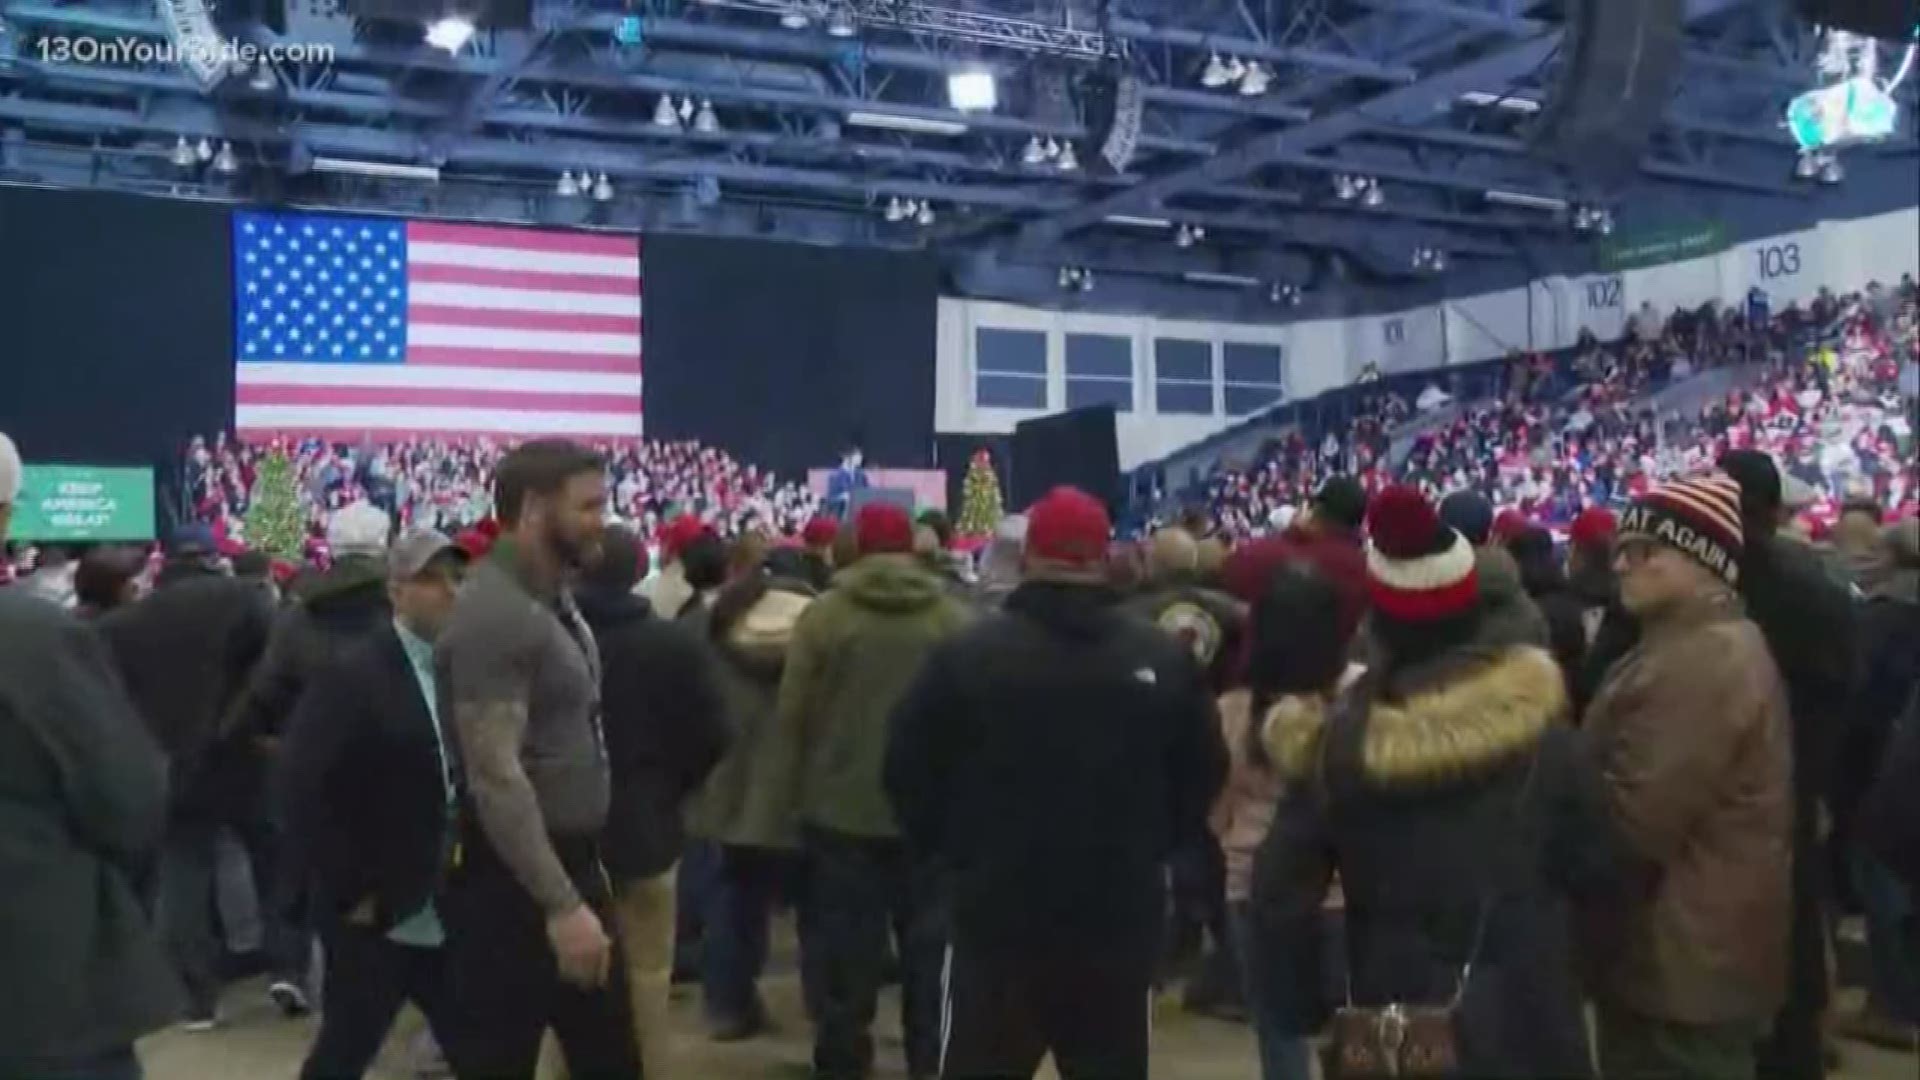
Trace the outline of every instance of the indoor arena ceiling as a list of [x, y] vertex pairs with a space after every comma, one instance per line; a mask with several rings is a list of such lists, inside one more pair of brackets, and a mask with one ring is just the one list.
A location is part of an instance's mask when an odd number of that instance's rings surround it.
[[[1233, 284], [1317, 281], [1330, 273], [1388, 279], [1565, 247], [1598, 230], [1621, 201], [1651, 192], [1805, 200], [1818, 180], [1795, 179], [1796, 147], [1780, 121], [1785, 101], [1813, 85], [1817, 39], [1779, 0], [1686, 0], [1687, 39], [1683, 79], [1628, 189], [1596, 190], [1528, 153], [1528, 129], [1562, 52], [1563, 5], [1504, 0], [532, 0], [527, 29], [482, 29], [454, 53], [424, 42], [422, 20], [357, 19], [346, 12], [433, 7], [396, 0], [224, 0], [211, 7], [221, 35], [308, 50], [261, 66], [179, 63], [164, 55], [104, 55], [102, 42], [168, 42], [169, 20], [193, 19], [203, 0], [0, 0], [0, 179], [487, 219], [773, 237], [816, 243], [944, 250], [955, 256]], [[1095, 89], [1118, 72], [1137, 75], [1145, 103], [1135, 152], [1122, 173], [1099, 167]], [[991, 75], [992, 108], [955, 108], [953, 74]], [[1907, 106], [1899, 141], [1855, 153], [1910, 154], [1913, 79], [1900, 91]]]

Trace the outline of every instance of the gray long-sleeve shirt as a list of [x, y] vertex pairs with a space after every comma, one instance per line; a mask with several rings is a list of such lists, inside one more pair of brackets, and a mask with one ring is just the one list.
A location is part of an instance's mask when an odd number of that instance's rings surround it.
[[559, 915], [578, 904], [579, 896], [554, 851], [549, 835], [596, 835], [605, 823], [610, 797], [609, 770], [600, 728], [599, 660], [592, 636], [567, 596], [540, 597], [519, 577], [511, 550], [503, 550], [473, 570], [436, 649], [442, 691], [460, 738], [469, 790], [481, 829], [501, 858], [544, 911]]

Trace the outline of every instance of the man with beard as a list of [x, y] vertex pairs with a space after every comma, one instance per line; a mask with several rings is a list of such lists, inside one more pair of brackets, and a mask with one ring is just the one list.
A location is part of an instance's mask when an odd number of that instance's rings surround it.
[[1782, 478], [1772, 458], [1759, 451], [1735, 450], [1722, 457], [1719, 465], [1740, 486], [1740, 513], [1747, 540], [1739, 571], [1739, 590], [1751, 619], [1759, 626], [1788, 689], [1793, 753], [1793, 913], [1790, 972], [1786, 1002], [1758, 1058], [1758, 1076], [1805, 1080], [1825, 1075], [1821, 1018], [1827, 999], [1820, 879], [1825, 863], [1819, 833], [1820, 800], [1827, 794], [1855, 676], [1855, 620], [1850, 596], [1806, 545], [1783, 542], [1776, 532], [1784, 504]]
[[445, 906], [455, 977], [461, 986], [462, 1040], [476, 1076], [529, 1079], [535, 1072], [542, 1032], [551, 1025], [575, 1076], [627, 1080], [641, 1076], [622, 966], [613, 963], [609, 885], [597, 843], [611, 802], [609, 768], [601, 726], [600, 661], [594, 638], [571, 598], [569, 586], [600, 551], [607, 503], [605, 472], [601, 458], [566, 439], [528, 442], [505, 456], [496, 471], [495, 504], [503, 529], [488, 558], [474, 568], [437, 646], [437, 664], [462, 753], [473, 824], [457, 843]]

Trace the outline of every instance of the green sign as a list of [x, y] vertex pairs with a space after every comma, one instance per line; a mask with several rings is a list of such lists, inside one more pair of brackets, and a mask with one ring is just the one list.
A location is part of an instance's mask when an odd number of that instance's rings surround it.
[[1619, 234], [1600, 240], [1597, 246], [1598, 263], [1604, 271], [1616, 272], [1716, 255], [1728, 247], [1725, 226], [1718, 222], [1693, 222], [1664, 228]]
[[75, 466], [27, 465], [24, 470], [22, 490], [16, 505], [12, 533], [21, 540], [66, 542], [81, 541], [150, 541], [156, 532], [152, 469]]

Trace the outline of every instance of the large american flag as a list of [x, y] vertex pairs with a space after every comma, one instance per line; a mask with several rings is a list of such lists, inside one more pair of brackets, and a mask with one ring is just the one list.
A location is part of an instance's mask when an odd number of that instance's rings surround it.
[[642, 432], [641, 264], [638, 238], [487, 226], [239, 211], [233, 218], [235, 281], [236, 426], [242, 437], [291, 434], [349, 441], [368, 437], [557, 435], [598, 439], [638, 437]]

